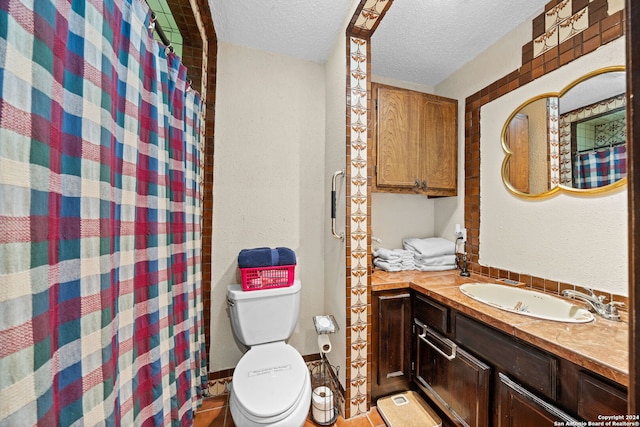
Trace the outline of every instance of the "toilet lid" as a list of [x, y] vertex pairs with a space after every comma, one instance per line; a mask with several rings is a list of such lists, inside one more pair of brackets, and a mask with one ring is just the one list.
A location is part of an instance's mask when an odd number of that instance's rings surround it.
[[294, 405], [302, 392], [305, 383], [307, 366], [299, 353], [291, 346], [282, 342], [253, 346], [240, 360], [234, 371], [232, 383], [233, 391], [236, 395], [237, 399], [248, 413], [260, 418], [273, 417], [286, 411]]

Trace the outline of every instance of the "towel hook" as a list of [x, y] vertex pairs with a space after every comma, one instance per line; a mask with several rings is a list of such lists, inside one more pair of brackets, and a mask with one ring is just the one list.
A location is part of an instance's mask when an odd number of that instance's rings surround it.
[[335, 221], [336, 215], [336, 183], [337, 177], [341, 175], [344, 176], [346, 170], [342, 169], [337, 171], [333, 174], [332, 180], [331, 195], [331, 212], [332, 232], [333, 236], [343, 242], [345, 238], [344, 231], [339, 234], [336, 233]]

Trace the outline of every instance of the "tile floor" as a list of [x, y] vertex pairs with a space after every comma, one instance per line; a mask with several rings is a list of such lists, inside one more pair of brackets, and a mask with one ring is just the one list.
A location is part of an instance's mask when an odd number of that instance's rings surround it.
[[[235, 427], [228, 406], [228, 393], [227, 395], [219, 396], [205, 399], [202, 406], [198, 411], [195, 418], [194, 427]], [[374, 407], [369, 414], [346, 420], [339, 416], [335, 423], [330, 427], [387, 427], [377, 410]], [[320, 426], [312, 420], [310, 415], [309, 418], [304, 425], [304, 427], [315, 427]]]

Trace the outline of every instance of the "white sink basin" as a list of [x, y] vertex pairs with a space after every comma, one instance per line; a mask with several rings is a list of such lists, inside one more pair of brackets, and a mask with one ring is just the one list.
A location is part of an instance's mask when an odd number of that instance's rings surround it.
[[463, 284], [459, 287], [461, 292], [474, 299], [481, 302], [506, 311], [538, 318], [562, 322], [577, 323], [586, 323], [594, 320], [594, 316], [587, 310], [557, 297], [526, 289], [496, 284], [482, 283]]

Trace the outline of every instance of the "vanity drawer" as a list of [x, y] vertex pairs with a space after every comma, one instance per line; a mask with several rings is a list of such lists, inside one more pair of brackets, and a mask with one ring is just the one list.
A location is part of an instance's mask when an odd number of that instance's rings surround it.
[[529, 388], [553, 400], [557, 400], [557, 386], [558, 364], [557, 359], [550, 355], [526, 344], [518, 342], [513, 338], [480, 323], [470, 319], [456, 312], [455, 317], [455, 339], [458, 343], [485, 360], [490, 360], [494, 366], [507, 374], [512, 376]]
[[579, 375], [578, 400], [578, 415], [588, 421], [597, 421], [599, 415], [621, 415], [627, 413], [627, 400], [626, 393], [591, 375], [581, 371]]
[[456, 426], [485, 427], [489, 425], [489, 408], [491, 368], [482, 361], [476, 358], [458, 346], [452, 341], [418, 321], [414, 320], [417, 331], [414, 344], [415, 349], [415, 374], [414, 378], [419, 387], [446, 416], [451, 419]]
[[440, 332], [445, 334], [449, 332], [448, 324], [449, 310], [448, 308], [430, 299], [418, 294], [415, 299], [414, 308], [414, 316], [415, 318]]

